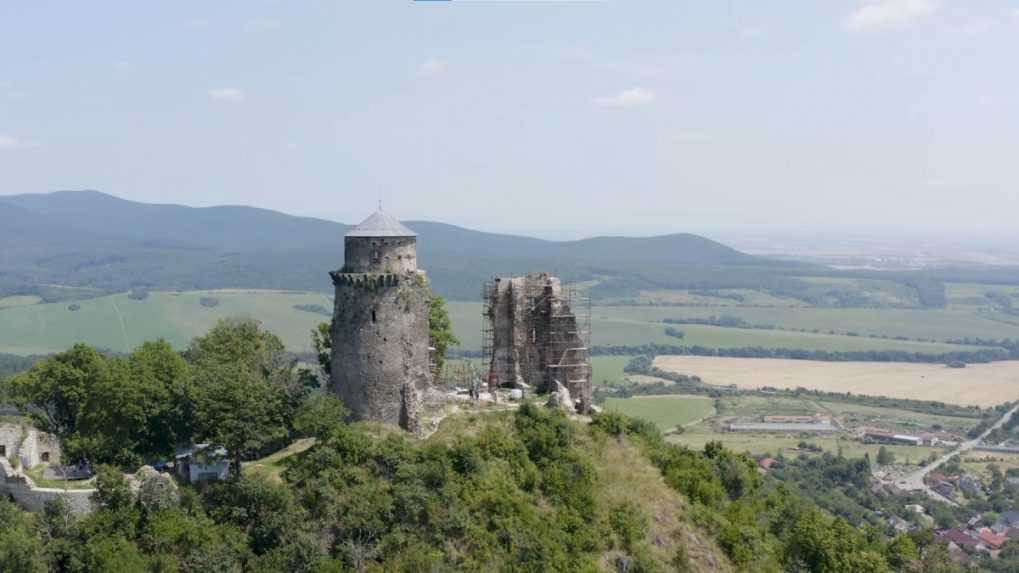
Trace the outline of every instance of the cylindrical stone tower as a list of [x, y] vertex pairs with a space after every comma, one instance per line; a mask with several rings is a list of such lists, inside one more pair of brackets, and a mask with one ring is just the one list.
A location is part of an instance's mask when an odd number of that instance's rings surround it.
[[354, 419], [367, 419], [396, 424], [411, 431], [418, 431], [419, 393], [430, 385], [428, 316], [431, 293], [424, 271], [416, 269], [416, 234], [380, 209], [344, 236], [345, 263], [342, 269], [331, 273], [335, 289], [332, 331], [331, 386], [350, 411]]

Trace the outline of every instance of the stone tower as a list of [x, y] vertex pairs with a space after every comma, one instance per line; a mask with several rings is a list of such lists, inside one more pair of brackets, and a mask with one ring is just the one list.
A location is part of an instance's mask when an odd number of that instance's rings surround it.
[[330, 273], [335, 287], [332, 333], [331, 386], [357, 420], [367, 419], [396, 424], [415, 433], [418, 429], [419, 395], [430, 383], [429, 329], [428, 318], [431, 293], [424, 271], [416, 269], [416, 234], [380, 209], [344, 236], [345, 263], [342, 269]]

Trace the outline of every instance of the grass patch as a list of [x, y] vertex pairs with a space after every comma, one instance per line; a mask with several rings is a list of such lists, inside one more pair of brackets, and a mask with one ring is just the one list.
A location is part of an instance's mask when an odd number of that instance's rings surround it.
[[315, 438], [304, 438], [296, 441], [285, 448], [258, 460], [242, 464], [243, 473], [250, 475], [267, 477], [271, 481], [282, 482], [282, 473], [286, 468], [286, 460], [292, 456], [307, 450], [315, 444]]
[[713, 415], [715, 411], [713, 398], [698, 396], [667, 395], [665, 396], [638, 396], [627, 398], [607, 398], [604, 405], [606, 410], [614, 410], [629, 416], [641, 418], [650, 421], [663, 430], [668, 430], [694, 422]]
[[622, 356], [595, 356], [591, 358], [592, 372], [592, 380], [595, 385], [613, 385], [622, 383], [626, 376], [624, 369], [628, 362], [633, 358], [628, 355]]

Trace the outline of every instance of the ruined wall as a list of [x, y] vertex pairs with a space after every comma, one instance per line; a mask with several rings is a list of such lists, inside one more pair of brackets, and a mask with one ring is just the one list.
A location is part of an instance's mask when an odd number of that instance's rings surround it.
[[0, 492], [13, 498], [16, 504], [27, 511], [34, 512], [42, 512], [49, 501], [58, 498], [63, 498], [68, 504], [72, 513], [76, 515], [83, 515], [89, 513], [94, 509], [91, 500], [94, 489], [65, 491], [61, 489], [45, 488], [37, 488], [30, 478], [16, 473], [7, 459], [0, 458]]
[[416, 237], [346, 237], [344, 241], [345, 259], [344, 272], [357, 273], [390, 273], [401, 274], [415, 271], [417, 267], [416, 254]]
[[55, 465], [61, 463], [62, 451], [59, 440], [56, 436], [41, 431], [27, 424], [15, 423], [0, 423], [0, 456], [9, 460], [17, 459], [23, 467], [32, 468], [44, 462], [44, 458], [49, 458], [47, 463]]
[[398, 425], [416, 432], [420, 393], [430, 385], [428, 315], [431, 292], [423, 271], [404, 273], [332, 273], [335, 289], [332, 342], [331, 386], [350, 411], [353, 419], [370, 419]]
[[[566, 386], [573, 397], [581, 402], [581, 412], [587, 412], [592, 402], [591, 375], [588, 348], [579, 333], [577, 321], [563, 296], [560, 279], [544, 273], [520, 277], [495, 279], [488, 303], [489, 320], [492, 326], [492, 343], [489, 378], [490, 385], [497, 387], [531, 387], [542, 393], [553, 391], [557, 380]], [[578, 365], [567, 368], [557, 367], [562, 363]]]

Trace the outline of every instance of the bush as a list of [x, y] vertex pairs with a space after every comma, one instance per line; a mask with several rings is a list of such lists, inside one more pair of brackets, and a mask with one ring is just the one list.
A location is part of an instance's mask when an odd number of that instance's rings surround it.
[[73, 303], [68, 306], [68, 310], [72, 312], [75, 312], [80, 310], [80, 305], [76, 303]]

